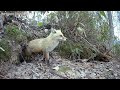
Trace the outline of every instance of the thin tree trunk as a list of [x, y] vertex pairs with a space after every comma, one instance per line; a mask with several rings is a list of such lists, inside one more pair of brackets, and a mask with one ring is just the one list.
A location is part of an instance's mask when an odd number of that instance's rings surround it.
[[112, 15], [111, 11], [107, 11], [108, 16], [109, 26], [110, 27], [109, 30], [109, 36], [110, 34], [109, 43], [109, 48], [112, 48], [114, 44], [114, 31], [113, 24]]

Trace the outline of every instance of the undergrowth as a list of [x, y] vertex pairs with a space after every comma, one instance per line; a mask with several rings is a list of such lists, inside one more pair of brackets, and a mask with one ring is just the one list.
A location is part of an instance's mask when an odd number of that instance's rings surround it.
[[23, 42], [23, 41], [27, 39], [26, 35], [28, 35], [26, 33], [21, 30], [20, 31], [18, 27], [14, 25], [12, 26], [8, 25], [6, 28], [5, 32], [6, 36], [5, 37], [11, 40], [13, 40], [17, 43]]
[[11, 48], [7, 39], [2, 39], [0, 42], [0, 48], [1, 46], [4, 50], [5, 51], [0, 50], [0, 62], [2, 60], [7, 61], [5, 60], [10, 59], [11, 53]]
[[[19, 30], [19, 28], [17, 26], [13, 25], [7, 25], [5, 31], [4, 37], [1, 39], [0, 43], [0, 47], [1, 47], [6, 51], [0, 50], [0, 62], [1, 60], [4, 61], [11, 60], [12, 63], [12, 56], [13, 56], [15, 56], [11, 54], [13, 54], [13, 50], [15, 48], [16, 49], [16, 45], [18, 45], [23, 42], [27, 40], [27, 38], [26, 33], [21, 30]], [[15, 53], [19, 53], [19, 50], [16, 50], [15, 52], [14, 50]]]
[[73, 43], [69, 41], [65, 41], [67, 42], [63, 42], [59, 44], [58, 48], [54, 49], [59, 52], [60, 56], [71, 60], [80, 59], [84, 59], [88, 58], [94, 53], [93, 50], [92, 50], [88, 47], [84, 45], [84, 44], [79, 42], [77, 43]]

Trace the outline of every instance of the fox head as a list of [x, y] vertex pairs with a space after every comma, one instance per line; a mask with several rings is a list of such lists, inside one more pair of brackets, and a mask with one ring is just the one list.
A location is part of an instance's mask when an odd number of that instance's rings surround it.
[[54, 39], [60, 41], [66, 41], [67, 38], [65, 37], [61, 31], [62, 30], [57, 30], [52, 28], [51, 31], [50, 36]]

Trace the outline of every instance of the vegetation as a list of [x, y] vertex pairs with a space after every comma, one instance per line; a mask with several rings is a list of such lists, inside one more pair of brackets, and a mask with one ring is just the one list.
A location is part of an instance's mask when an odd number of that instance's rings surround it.
[[2, 39], [0, 42], [0, 47], [1, 47], [6, 51], [0, 50], [0, 61], [3, 60], [7, 61], [5, 60], [7, 59], [5, 58], [10, 59], [11, 53], [11, 47], [9, 45], [9, 41], [6, 39]]
[[[14, 49], [18, 49], [15, 51], [16, 53], [16, 55], [17, 55], [18, 51], [19, 52], [21, 51], [17, 48], [16, 47], [20, 44], [26, 41], [27, 39], [26, 35], [23, 31], [19, 30], [18, 26], [13, 25], [11, 26], [12, 25], [7, 25], [5, 31], [4, 39], [3, 37], [0, 42], [0, 47], [1, 47], [6, 51], [0, 50], [1, 55], [0, 53], [0, 60], [5, 61], [11, 60], [12, 63], [13, 62], [16, 61], [14, 62], [18, 61], [18, 59], [13, 61], [12, 60], [13, 58], [11, 57], [14, 56], [15, 57], [14, 55], [15, 55], [15, 53], [14, 54], [13, 56], [12, 53], [13, 55], [13, 51]], [[17, 58], [18, 56], [16, 56]]]
[[12, 25], [14, 26], [8, 25], [6, 28], [5, 32], [6, 36], [6, 38], [9, 38], [11, 40], [15, 40], [16, 43], [24, 42], [22, 41], [26, 39], [26, 33], [22, 32], [24, 31], [19, 30], [18, 26]]
[[[40, 21], [40, 18], [48, 11], [45, 11], [41, 12], [34, 12], [34, 14], [33, 19], [28, 19], [29, 24], [36, 27], [43, 27], [44, 24], [51, 24], [52, 26], [53, 27], [57, 29], [61, 29], [64, 35], [68, 38], [66, 42], [62, 42], [55, 50], [62, 56], [65, 58], [68, 58], [72, 60], [78, 59], [89, 58], [95, 54], [97, 55], [99, 53], [105, 53], [108, 51], [112, 52], [112, 54], [117, 55], [119, 55], [120, 52], [119, 47], [120, 44], [119, 43], [115, 43], [113, 42], [117, 40], [117, 38], [114, 38], [113, 26], [112, 13], [108, 11], [109, 12], [105, 11], [55, 11], [48, 14], [43, 20], [44, 21]], [[19, 26], [13, 25], [7, 25], [5, 30], [5, 34], [4, 39], [1, 40], [0, 47], [2, 47], [5, 51], [5, 52], [1, 50], [0, 51], [2, 53], [0, 59], [1, 58], [5, 57], [10, 57], [11, 50], [9, 45], [7, 41], [13, 41], [17, 44], [24, 43], [35, 38], [37, 38], [43, 36], [39, 34], [38, 37], [30, 33], [31, 32], [30, 30], [26, 32], [25, 30], [19, 28]], [[39, 29], [37, 30], [40, 32], [43, 30]], [[38, 21], [35, 20], [35, 18], [38, 18]], [[111, 47], [113, 49], [110, 51]], [[117, 11], [118, 15], [120, 14]], [[4, 57], [2, 54], [5, 54]], [[31, 31], [34, 32], [34, 30]], [[6, 51], [7, 50], [8, 48], [8, 51]]]
[[[79, 58], [88, 58], [95, 53], [94, 50], [92, 50], [91, 46], [84, 40], [85, 39], [92, 45], [95, 45], [97, 48], [97, 45], [103, 45], [109, 49], [111, 49], [108, 47], [110, 43], [111, 34], [110, 36], [109, 32], [110, 32], [109, 28], [109, 24], [106, 13], [103, 11], [98, 12], [84, 11], [61, 11], [57, 12], [54, 12], [49, 15], [47, 20], [45, 21], [53, 24], [59, 23], [58, 24], [59, 28], [63, 31], [65, 35], [68, 39], [67, 43], [65, 43], [59, 46], [58, 51], [60, 51], [60, 54], [63, 56], [71, 58], [73, 60]], [[84, 38], [83, 40], [82, 38]]]
[[[120, 61], [119, 63], [120, 55], [120, 25], [119, 27], [120, 21], [120, 12], [118, 11], [6, 11], [8, 15], [4, 15], [5, 11], [0, 11], [3, 14], [0, 14], [0, 71], [0, 78], [27, 78], [31, 79], [50, 78], [62, 78], [69, 79], [73, 78], [80, 79], [93, 79], [91, 78], [100, 79], [116, 79], [120, 78], [119, 67], [120, 69]], [[24, 45], [28, 44], [28, 41], [39, 38], [47, 37], [51, 31], [51, 27], [57, 29], [61, 29], [61, 30], [65, 37], [67, 37], [67, 41], [61, 42], [60, 43], [51, 53], [50, 51], [50, 68], [46, 65], [42, 63], [38, 61], [43, 59], [43, 55], [34, 53], [31, 54], [31, 57], [27, 57], [27, 55], [25, 55], [26, 51]], [[19, 62], [23, 60], [19, 59], [21, 58], [26, 60], [29, 59], [28, 62], [32, 60], [35, 60], [29, 64], [27, 63], [22, 63], [22, 65], [15, 66], [17, 65], [14, 64], [19, 64]], [[32, 50], [34, 48], [27, 48], [28, 52]], [[13, 15], [9, 15], [9, 13], [13, 13]], [[108, 63], [105, 63], [109, 61], [112, 61]], [[104, 61], [105, 62], [100, 62], [100, 61]], [[36, 51], [36, 47], [35, 45], [35, 49]], [[38, 46], [39, 48], [39, 43]], [[47, 53], [46, 56], [47, 58]], [[92, 62], [89, 61], [94, 61]]]

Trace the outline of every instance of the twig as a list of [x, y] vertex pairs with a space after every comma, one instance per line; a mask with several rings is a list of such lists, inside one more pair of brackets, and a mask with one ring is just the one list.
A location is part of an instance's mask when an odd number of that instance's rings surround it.
[[112, 49], [111, 47], [109, 50], [104, 53], [104, 55], [108, 54]]
[[38, 76], [41, 76], [33, 70], [31, 69], [33, 73], [34, 73]]
[[88, 41], [83, 37], [81, 35], [81, 38], [85, 41], [91, 46], [99, 53], [101, 53], [97, 48]]

